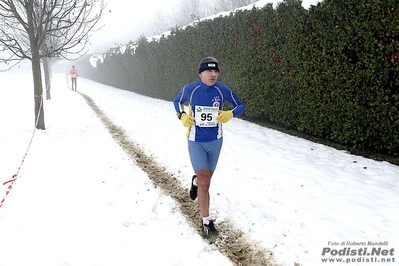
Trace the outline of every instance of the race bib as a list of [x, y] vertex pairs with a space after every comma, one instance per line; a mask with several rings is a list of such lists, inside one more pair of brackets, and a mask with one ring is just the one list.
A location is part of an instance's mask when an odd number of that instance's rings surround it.
[[195, 121], [197, 126], [202, 127], [213, 127], [217, 126], [216, 118], [218, 115], [218, 107], [202, 106], [196, 106], [195, 109]]

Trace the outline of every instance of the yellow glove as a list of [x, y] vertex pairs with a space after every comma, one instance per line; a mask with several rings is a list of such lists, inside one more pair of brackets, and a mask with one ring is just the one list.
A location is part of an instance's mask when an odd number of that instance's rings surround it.
[[233, 115], [232, 111], [224, 111], [218, 110], [219, 115], [216, 118], [217, 123], [227, 123], [232, 117], [233, 119]]
[[195, 124], [194, 120], [195, 118], [186, 114], [187, 113], [183, 113], [180, 119], [185, 127], [189, 127]]

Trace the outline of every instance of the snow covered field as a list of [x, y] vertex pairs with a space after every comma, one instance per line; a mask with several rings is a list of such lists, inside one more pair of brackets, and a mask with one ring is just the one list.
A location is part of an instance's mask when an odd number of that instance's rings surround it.
[[[44, 266], [63, 265], [231, 265], [228, 259], [212, 246], [208, 245], [185, 220], [174, 201], [153, 185], [146, 175], [125, 153], [117, 144], [81, 95], [68, 89], [65, 74], [54, 75], [52, 85], [52, 100], [44, 101], [46, 131], [37, 130], [27, 153], [34, 126], [32, 78], [30, 74], [3, 73], [0, 103], [1, 122], [0, 139], [0, 184], [11, 179], [21, 165], [18, 177], [0, 209], [0, 266], [40, 265]], [[224, 126], [224, 141], [221, 157], [211, 185], [211, 215], [218, 225], [227, 219], [252, 239], [273, 252], [276, 261], [281, 265], [372, 265], [399, 265], [399, 259], [393, 248], [399, 249], [399, 168], [386, 162], [377, 162], [272, 130], [238, 119], [234, 119]], [[189, 189], [190, 180], [193, 173], [189, 161], [184, 128], [176, 118], [172, 103], [145, 97], [79, 78], [78, 90], [91, 97], [100, 108], [150, 155], [171, 172]], [[8, 184], [0, 187], [0, 201], [5, 197]], [[321, 261], [328, 258], [343, 259], [342, 263]], [[382, 254], [375, 254], [379, 247]]]

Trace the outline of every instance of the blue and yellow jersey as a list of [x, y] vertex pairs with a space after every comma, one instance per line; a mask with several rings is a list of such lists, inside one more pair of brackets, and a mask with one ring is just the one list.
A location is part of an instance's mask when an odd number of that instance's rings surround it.
[[[195, 124], [188, 129], [188, 139], [192, 141], [201, 142], [206, 142], [213, 141], [222, 137], [222, 123], [216, 123], [217, 110], [222, 110], [224, 102], [229, 102], [233, 107], [232, 111], [234, 117], [241, 115], [245, 110], [245, 105], [227, 85], [217, 82], [212, 86], [206, 86], [200, 79], [199, 81], [185, 85], [180, 93], [179, 93], [174, 100], [174, 105], [176, 112], [180, 112], [184, 111], [189, 115], [195, 118]], [[188, 106], [188, 110], [184, 110], [184, 106]]]

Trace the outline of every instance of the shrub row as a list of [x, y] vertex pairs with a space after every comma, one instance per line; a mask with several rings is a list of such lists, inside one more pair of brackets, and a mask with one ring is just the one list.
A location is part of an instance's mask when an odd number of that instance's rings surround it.
[[96, 68], [88, 67], [88, 59], [80, 62], [81, 73], [96, 81], [149, 96], [171, 101], [184, 84], [198, 80], [197, 69], [199, 60], [205, 56], [215, 56], [221, 63], [220, 80], [230, 86], [247, 105], [246, 116], [275, 123], [286, 128], [347, 145], [354, 145], [360, 148], [369, 148], [395, 155], [399, 155], [399, 0], [326, 0], [306, 10], [298, 0], [285, 0], [274, 9], [272, 5], [234, 12], [229, 15], [199, 22], [181, 29], [176, 29], [158, 39], [147, 40], [144, 36], [128, 44], [126, 49], [116, 48], [109, 50]]

